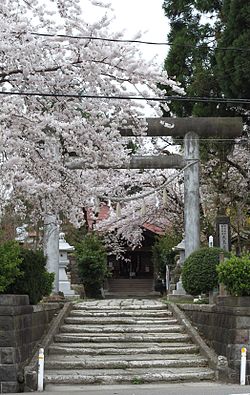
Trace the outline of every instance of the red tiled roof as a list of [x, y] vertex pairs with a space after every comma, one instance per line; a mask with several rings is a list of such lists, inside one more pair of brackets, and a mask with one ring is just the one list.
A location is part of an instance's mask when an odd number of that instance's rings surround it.
[[[89, 230], [93, 228], [93, 224], [108, 219], [110, 210], [109, 206], [103, 204], [100, 206], [100, 210], [96, 218], [91, 208], [87, 212], [87, 218]], [[163, 235], [165, 234], [165, 230], [161, 227], [155, 224], [148, 223], [144, 223], [142, 227], [154, 233], [159, 235]]]
[[164, 229], [163, 229], [160, 227], [154, 224], [146, 223], [143, 224], [143, 228], [144, 228], [156, 234], [160, 235], [164, 235], [165, 233]]

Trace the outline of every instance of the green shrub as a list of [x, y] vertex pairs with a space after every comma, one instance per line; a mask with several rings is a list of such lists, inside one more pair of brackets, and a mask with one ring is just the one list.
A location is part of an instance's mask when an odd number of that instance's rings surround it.
[[[192, 253], [185, 261], [183, 266], [182, 275], [182, 281], [184, 288], [186, 292], [192, 295], [198, 295], [202, 293], [207, 293], [213, 289], [214, 287], [218, 285], [218, 277], [216, 267], [219, 263], [219, 258], [220, 252], [224, 252], [219, 248], [210, 248], [206, 247], [198, 250]], [[228, 255], [225, 251], [224, 253]]]
[[227, 290], [231, 295], [238, 296], [250, 296], [250, 255], [246, 255], [241, 257], [233, 256], [218, 265], [217, 269], [219, 281], [225, 285]]
[[8, 287], [14, 282], [17, 277], [21, 276], [20, 264], [22, 260], [20, 256], [20, 247], [16, 241], [8, 241], [0, 244], [0, 293], [5, 292]]
[[25, 294], [29, 295], [30, 303], [33, 304], [37, 304], [43, 297], [48, 295], [52, 292], [52, 288], [54, 279], [54, 273], [48, 273], [46, 269], [46, 259], [44, 256], [42, 251], [34, 251], [23, 248], [20, 251], [20, 255], [22, 262], [20, 268], [24, 274], [20, 277], [16, 278], [14, 282], [8, 289], [8, 293], [21, 294]]
[[176, 253], [173, 251], [173, 247], [174, 247], [179, 243], [181, 239], [177, 236], [173, 234], [167, 234], [163, 236], [158, 236], [155, 243], [152, 248], [153, 259], [154, 269], [155, 273], [159, 275], [160, 277], [165, 279], [166, 271], [166, 265], [168, 265], [171, 270], [175, 265], [175, 257]]
[[104, 279], [109, 276], [109, 272], [107, 266], [107, 254], [104, 246], [100, 238], [95, 234], [91, 233], [86, 235], [81, 243], [76, 246], [76, 257], [79, 271], [79, 275], [84, 284], [86, 295], [90, 297], [99, 297], [101, 294], [101, 288], [103, 284]]

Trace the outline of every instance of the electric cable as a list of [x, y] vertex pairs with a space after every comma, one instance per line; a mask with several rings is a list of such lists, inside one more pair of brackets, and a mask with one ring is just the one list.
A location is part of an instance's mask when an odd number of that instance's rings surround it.
[[250, 104], [250, 99], [225, 98], [213, 97], [187, 96], [175, 96], [153, 97], [136, 96], [116, 95], [110, 96], [112, 95], [89, 94], [63, 93], [29, 92], [24, 92], [20, 91], [18, 92], [3, 90], [5, 91], [0, 91], [0, 95], [9, 95], [24, 96], [51, 97], [55, 97], [85, 99], [98, 99], [121, 100], [143, 100], [155, 102], [163, 102], [176, 101], [193, 102], [224, 103], [233, 104]]
[[[172, 46], [175, 44], [168, 42], [159, 42], [139, 40], [127, 39], [120, 39], [92, 36], [80, 36], [65, 34], [40, 33], [36, 32], [32, 32], [29, 34], [36, 36], [46, 37], [74, 39], [89, 40], [97, 41], [97, 40], [106, 42], [129, 43], [135, 43], [149, 45]], [[218, 47], [214, 48], [203, 45], [197, 46], [189, 44], [178, 44], [178, 46], [192, 48], [205, 48], [212, 51], [218, 51], [216, 50], [227, 51], [239, 51], [250, 52], [250, 48], [238, 47]]]

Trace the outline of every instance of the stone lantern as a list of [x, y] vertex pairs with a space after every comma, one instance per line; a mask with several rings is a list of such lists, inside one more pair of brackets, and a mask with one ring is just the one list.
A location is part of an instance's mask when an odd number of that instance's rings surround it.
[[182, 267], [185, 260], [185, 239], [183, 239], [177, 246], [173, 248], [173, 251], [178, 252], [180, 256], [179, 263]]
[[59, 237], [59, 291], [63, 293], [65, 297], [71, 296], [75, 296], [75, 291], [71, 289], [71, 284], [68, 277], [66, 272], [66, 268], [69, 264], [68, 253], [74, 251], [74, 247], [69, 245], [66, 241], [65, 238], [65, 234], [60, 232]]
[[[178, 264], [182, 267], [185, 260], [185, 239], [183, 239], [177, 246], [173, 248], [173, 251], [175, 251], [179, 253], [180, 256]], [[173, 290], [173, 295], [177, 295], [181, 296], [182, 295], [186, 295], [186, 291], [184, 289], [182, 283], [182, 279], [180, 275], [180, 278], [176, 285], [176, 290]]]

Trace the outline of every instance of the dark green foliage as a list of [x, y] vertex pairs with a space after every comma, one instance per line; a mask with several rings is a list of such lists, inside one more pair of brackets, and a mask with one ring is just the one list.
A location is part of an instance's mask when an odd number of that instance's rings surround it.
[[107, 254], [104, 246], [101, 240], [97, 235], [93, 233], [89, 233], [84, 237], [83, 241], [76, 246], [76, 255], [79, 271], [79, 275], [84, 284], [86, 295], [90, 297], [99, 297], [101, 294], [101, 288], [105, 279], [105, 278], [109, 276], [109, 272], [107, 266]]
[[37, 304], [44, 296], [48, 296], [52, 291], [52, 287], [54, 279], [54, 273], [48, 273], [46, 269], [46, 259], [44, 256], [42, 251], [34, 251], [22, 248], [20, 251], [20, 257], [22, 261], [20, 268], [24, 274], [20, 277], [16, 278], [15, 282], [8, 288], [8, 293], [21, 294], [25, 294], [29, 295], [29, 299], [31, 304]]
[[175, 263], [175, 256], [177, 254], [173, 251], [173, 247], [175, 247], [180, 241], [182, 238], [174, 234], [167, 234], [163, 236], [158, 236], [154, 245], [152, 248], [153, 257], [153, 261], [155, 273], [159, 275], [160, 278], [165, 278], [166, 270], [166, 265], [168, 265], [170, 270], [174, 267]]
[[[175, 77], [185, 91], [187, 96], [194, 96], [236, 98], [248, 98], [250, 90], [250, 59], [249, 54], [250, 32], [250, 0], [164, 0], [163, 9], [170, 22], [171, 29], [167, 39], [171, 45], [165, 61], [165, 67], [170, 77]], [[213, 194], [214, 200], [210, 202], [218, 211], [225, 207], [225, 200], [233, 213], [237, 211], [240, 203], [243, 208], [249, 209], [249, 203], [246, 198], [249, 187], [247, 172], [247, 161], [237, 161], [236, 155], [248, 157], [249, 153], [249, 144], [246, 139], [246, 145], [242, 144], [242, 153], [237, 154], [237, 147], [234, 141], [209, 139], [202, 140], [201, 135], [200, 146], [200, 153], [204, 175], [200, 182], [206, 185], [206, 190]], [[181, 117], [217, 117], [242, 116], [245, 124], [249, 124], [248, 108], [241, 106], [233, 106], [228, 104], [184, 102], [173, 102], [169, 104], [170, 110], [165, 116], [175, 115]], [[231, 215], [232, 224], [239, 234], [245, 227], [242, 222], [234, 222]], [[246, 185], [246, 193], [242, 193], [242, 189], [235, 186], [235, 181], [242, 185]], [[213, 215], [201, 220], [210, 222], [209, 228], [214, 220]], [[170, 88], [164, 86], [168, 95], [175, 94]], [[242, 50], [225, 50], [224, 48], [238, 48]], [[247, 137], [247, 127], [245, 133]]]
[[[224, 0], [221, 16], [224, 27], [218, 41], [218, 50], [216, 58], [218, 63], [218, 74], [221, 87], [227, 97], [244, 98], [249, 98], [250, 84], [249, 74], [250, 72], [249, 47], [250, 39], [250, 4], [249, 0]], [[226, 47], [246, 49], [241, 51], [232, 51], [220, 50]]]
[[0, 293], [5, 292], [8, 286], [14, 282], [16, 278], [20, 277], [21, 273], [20, 269], [22, 260], [20, 256], [20, 247], [16, 241], [8, 241], [0, 244]]
[[182, 272], [182, 281], [184, 288], [186, 292], [192, 295], [197, 295], [211, 291], [214, 287], [218, 285], [218, 277], [216, 267], [219, 263], [219, 256], [222, 251], [220, 248], [210, 248], [206, 247], [198, 250], [194, 252], [185, 260]]
[[218, 265], [217, 269], [219, 281], [225, 285], [227, 290], [231, 295], [238, 296], [250, 296], [250, 255], [246, 255], [241, 257], [233, 256]]
[[[211, 43], [216, 40], [217, 32], [221, 29], [218, 16], [221, 10], [221, 1], [206, 0], [202, 1], [165, 0], [163, 6], [166, 15], [170, 20], [171, 29], [167, 39], [171, 44], [165, 63], [165, 67], [171, 77], [175, 77], [180, 83], [185, 90], [186, 94], [192, 96], [221, 96], [221, 88], [219, 80], [216, 76], [216, 59], [214, 51], [211, 51]], [[178, 116], [223, 116], [232, 112], [224, 105], [217, 106], [216, 103], [189, 103], [173, 102], [170, 106], [172, 112]], [[216, 23], [204, 23], [204, 16], [211, 17], [218, 20]], [[167, 92], [171, 95], [171, 89]]]
[[[240, 94], [249, 92], [249, 81], [250, 63], [247, 51], [226, 51], [221, 49], [225, 47], [247, 47], [250, 40], [249, 18], [249, 0], [233, 0], [218, 1], [208, 0], [194, 0], [190, 1], [180, 0], [164, 0], [163, 7], [166, 15], [169, 19], [171, 28], [168, 39], [171, 45], [165, 63], [165, 67], [171, 77], [175, 77], [181, 84], [187, 95], [193, 96], [228, 97], [245, 97]], [[225, 104], [207, 103], [187, 103], [173, 102], [170, 106], [172, 112], [178, 116], [231, 116], [239, 112], [239, 108], [231, 108]], [[168, 89], [168, 95], [172, 91]]]

